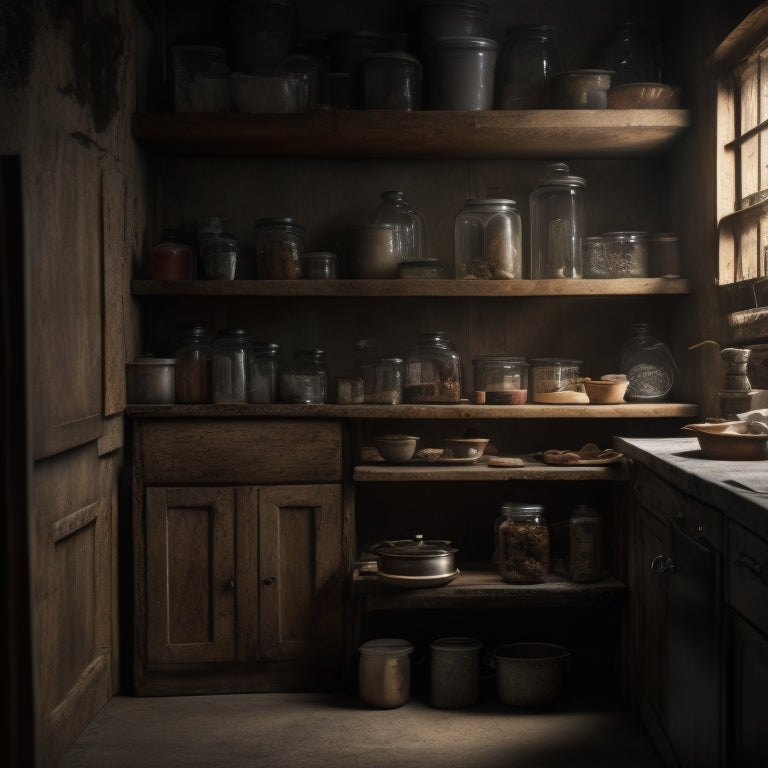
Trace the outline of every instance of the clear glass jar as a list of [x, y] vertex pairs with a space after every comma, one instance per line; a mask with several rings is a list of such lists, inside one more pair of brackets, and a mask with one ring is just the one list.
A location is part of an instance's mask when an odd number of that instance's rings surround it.
[[569, 570], [571, 578], [578, 582], [587, 582], [599, 580], [602, 574], [602, 519], [599, 513], [587, 505], [579, 505], [571, 512], [569, 520]]
[[194, 326], [180, 329], [176, 357], [175, 400], [179, 403], [207, 403], [212, 401], [212, 382], [213, 350], [207, 330], [201, 326]]
[[315, 349], [296, 352], [293, 360], [280, 375], [279, 389], [281, 402], [295, 404], [321, 404], [327, 402], [328, 388], [328, 371], [324, 361], [325, 355], [324, 350]]
[[499, 109], [547, 109], [550, 104], [550, 96], [549, 79], [564, 69], [556, 28], [544, 25], [525, 24], [508, 27], [501, 49], [495, 75], [497, 93], [496, 100]]
[[247, 400], [247, 362], [250, 352], [250, 343], [247, 337], [247, 332], [243, 329], [226, 329], [219, 332], [214, 342], [213, 375], [213, 399], [215, 403], [228, 404], [245, 404]]
[[539, 179], [530, 197], [531, 237], [531, 254], [530, 275], [531, 279], [582, 278], [582, 241], [584, 233], [585, 203], [584, 195], [586, 183], [583, 178], [569, 175], [569, 166], [564, 163], [554, 163], [547, 166], [546, 177]]
[[255, 222], [256, 232], [256, 264], [258, 278], [270, 280], [279, 279], [299, 279], [302, 275], [302, 266], [301, 262], [304, 246], [304, 228], [289, 217], [260, 219]]
[[249, 403], [269, 404], [277, 402], [278, 388], [278, 372], [280, 348], [278, 344], [254, 342], [251, 346], [248, 365], [247, 399]]
[[323, 280], [337, 278], [337, 258], [336, 254], [328, 252], [310, 252], [303, 254], [302, 261], [302, 278], [307, 279]]
[[403, 382], [404, 360], [398, 357], [390, 357], [367, 361], [359, 361], [357, 368], [358, 374], [363, 381], [365, 403], [394, 405], [402, 403], [403, 397]]
[[405, 198], [404, 192], [395, 190], [381, 192], [381, 201], [370, 217], [370, 224], [390, 224], [395, 226], [397, 235], [397, 245], [400, 261], [421, 260], [427, 258], [427, 239], [426, 226], [423, 216], [409, 205]]
[[475, 404], [502, 405], [524, 404], [527, 400], [528, 388], [528, 365], [525, 358], [519, 357], [495, 356], [485, 356], [473, 358]]
[[602, 237], [605, 249], [605, 262], [609, 273], [607, 276], [615, 278], [630, 277], [646, 277], [648, 273], [648, 246], [645, 232], [618, 231], [605, 233]]
[[422, 333], [419, 342], [408, 354], [405, 359], [404, 399], [412, 403], [455, 403], [461, 401], [461, 360], [450, 339], [444, 332]]
[[402, 110], [408, 111], [421, 109], [421, 98], [422, 66], [417, 58], [405, 52], [399, 51], [393, 51], [372, 54], [366, 57], [363, 63], [363, 84], [364, 108], [369, 109]]
[[457, 215], [454, 222], [455, 246], [455, 271], [457, 279], [513, 279], [522, 278], [522, 230], [521, 219], [514, 200], [498, 198], [466, 199], [465, 206]]
[[501, 578], [508, 583], [543, 583], [548, 577], [550, 565], [550, 542], [549, 531], [542, 504], [504, 503], [501, 511], [503, 518], [498, 527], [498, 564]]
[[533, 402], [541, 402], [552, 403], [556, 398], [551, 398], [552, 394], [562, 395], [562, 402], [575, 402], [582, 398], [573, 398], [568, 395], [583, 395], [584, 402], [588, 402], [581, 378], [581, 368], [583, 361], [564, 358], [533, 358], [529, 360], [531, 368], [531, 391]]
[[582, 253], [583, 261], [583, 277], [589, 279], [601, 279], [610, 277], [610, 271], [606, 262], [605, 251], [605, 245], [601, 236], [590, 236], [583, 239]]
[[234, 239], [219, 234], [205, 239], [200, 246], [200, 253], [203, 264], [205, 279], [233, 280], [235, 276], [240, 244]]
[[645, 26], [636, 22], [625, 22], [616, 26], [605, 46], [601, 57], [602, 65], [606, 69], [612, 71], [611, 85], [630, 83], [644, 83], [661, 82], [661, 48], [657, 37]]
[[650, 326], [646, 323], [638, 323], [631, 326], [634, 335], [627, 341], [622, 350], [620, 361], [620, 372], [625, 374], [629, 382], [625, 395], [626, 401], [645, 402], [653, 402], [665, 399], [673, 387], [677, 370], [677, 366], [667, 345], [650, 334]]

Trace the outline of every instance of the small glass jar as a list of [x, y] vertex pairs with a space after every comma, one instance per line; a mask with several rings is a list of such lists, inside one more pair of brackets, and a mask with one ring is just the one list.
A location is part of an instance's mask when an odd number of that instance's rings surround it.
[[474, 392], [476, 404], [500, 405], [512, 405], [523, 404], [527, 401], [528, 389], [528, 365], [525, 358], [501, 356], [485, 356], [473, 358], [474, 378]]
[[609, 272], [607, 276], [615, 278], [630, 277], [646, 277], [648, 273], [648, 246], [645, 232], [618, 231], [605, 233], [602, 237], [605, 248], [605, 263]]
[[389, 51], [372, 54], [366, 57], [363, 63], [363, 85], [364, 107], [368, 109], [401, 110], [407, 111], [420, 109], [421, 99], [422, 66], [417, 58], [405, 52], [399, 51]]
[[404, 362], [402, 358], [396, 357], [389, 357], [368, 361], [358, 361], [357, 372], [363, 382], [365, 403], [394, 405], [402, 403], [403, 397], [403, 376]]
[[444, 275], [443, 266], [439, 259], [426, 259], [424, 260], [407, 261], [401, 262], [398, 266], [398, 272], [401, 279], [441, 279]]
[[602, 574], [602, 519], [599, 513], [587, 505], [579, 505], [572, 512], [569, 519], [569, 569], [571, 578], [578, 582], [587, 582], [599, 580]]
[[679, 236], [673, 233], [654, 233], [647, 236], [648, 246], [649, 274], [653, 277], [678, 278], [681, 274], [681, 256]]
[[191, 246], [180, 241], [176, 232], [172, 230], [164, 230], [161, 236], [161, 241], [151, 248], [149, 254], [149, 267], [150, 277], [155, 280], [192, 280], [194, 276], [194, 253]]
[[214, 342], [213, 375], [213, 399], [215, 403], [226, 404], [245, 404], [247, 400], [247, 362], [250, 352], [250, 344], [245, 329], [227, 329], [219, 332]]
[[268, 280], [302, 278], [302, 259], [304, 244], [304, 228], [290, 217], [263, 218], [256, 222], [256, 264], [258, 278]]
[[611, 277], [610, 271], [606, 262], [605, 249], [605, 245], [601, 236], [590, 236], [583, 239], [582, 255], [583, 259], [583, 277], [589, 279], [599, 279]]
[[209, 403], [212, 398], [212, 379], [213, 351], [207, 330], [201, 326], [193, 326], [179, 330], [179, 339], [176, 357], [175, 400], [179, 403]]
[[629, 382], [625, 395], [625, 400], [637, 402], [657, 402], [665, 399], [673, 387], [677, 370], [677, 366], [668, 346], [650, 334], [650, 326], [646, 323], [638, 323], [630, 326], [634, 335], [626, 342], [621, 352], [620, 365], [620, 372], [625, 374]]
[[325, 354], [324, 350], [315, 349], [295, 352], [293, 361], [280, 375], [279, 389], [281, 402], [293, 404], [321, 404], [327, 402], [328, 388], [328, 371], [324, 361]]
[[405, 358], [405, 371], [404, 394], [405, 400], [412, 403], [460, 403], [462, 387], [460, 358], [450, 338], [444, 332], [422, 333], [418, 343]]
[[550, 537], [543, 506], [536, 504], [509, 503], [504, 504], [501, 511], [503, 516], [498, 528], [498, 557], [499, 573], [503, 580], [509, 583], [544, 583], [548, 577], [550, 564]]
[[278, 362], [280, 349], [277, 343], [263, 343], [253, 342], [251, 346], [248, 364], [247, 399], [249, 403], [267, 404], [277, 402], [278, 388]]
[[455, 270], [457, 279], [513, 279], [522, 278], [522, 230], [521, 219], [513, 199], [467, 199], [464, 207], [456, 216], [454, 225], [455, 235]]
[[410, 205], [405, 198], [404, 192], [397, 190], [388, 190], [381, 193], [381, 201], [370, 217], [370, 224], [391, 224], [395, 226], [398, 240], [397, 245], [400, 261], [423, 260], [427, 255], [427, 239], [426, 226], [423, 216]]
[[239, 247], [237, 240], [221, 235], [215, 235], [205, 239], [200, 246], [200, 253], [203, 264], [205, 279], [233, 280], [235, 277]]
[[[583, 361], [563, 358], [533, 358], [529, 360], [531, 368], [531, 391], [533, 402], [546, 402], [551, 403], [552, 399], [546, 396], [552, 393], [584, 393], [584, 388], [581, 379], [581, 368]], [[568, 397], [563, 397], [563, 401], [567, 401]]]
[[302, 277], [306, 279], [320, 280], [337, 278], [337, 258], [336, 254], [328, 252], [309, 252], [303, 254], [302, 261]]

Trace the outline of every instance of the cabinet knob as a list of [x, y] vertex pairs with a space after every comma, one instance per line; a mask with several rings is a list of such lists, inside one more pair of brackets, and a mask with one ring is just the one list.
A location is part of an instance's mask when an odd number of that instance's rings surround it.
[[267, 577], [262, 580], [263, 585], [268, 586], [272, 585], [274, 583], [275, 579], [274, 577]]
[[230, 578], [225, 581], [224, 586], [224, 587], [227, 591], [231, 591], [235, 589], [235, 582], [233, 578]]
[[662, 554], [660, 554], [653, 558], [650, 564], [650, 568], [651, 572], [659, 576], [665, 577], [669, 573], [674, 573], [675, 567], [671, 559]]

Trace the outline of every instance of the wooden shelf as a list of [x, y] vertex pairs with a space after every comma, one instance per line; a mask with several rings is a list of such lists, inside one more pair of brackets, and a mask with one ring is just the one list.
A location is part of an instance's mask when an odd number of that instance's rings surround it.
[[566, 405], [532, 404], [508, 406], [473, 405], [468, 402], [451, 405], [421, 405], [417, 404], [375, 405], [310, 404], [306, 405], [275, 404], [259, 405], [180, 404], [154, 405], [129, 404], [126, 408], [126, 415], [138, 418], [269, 418], [368, 419], [556, 419], [597, 419], [695, 418], [698, 410], [696, 404], [663, 402], [645, 404], [627, 403], [612, 405]]
[[691, 124], [687, 110], [638, 110], [505, 110], [459, 111], [319, 110], [288, 114], [193, 113], [135, 114], [133, 121], [133, 137], [148, 147], [166, 154], [224, 156], [450, 159], [512, 158], [646, 156], [664, 151]]
[[175, 281], [132, 280], [132, 294], [144, 296], [222, 296], [285, 297], [289, 296], [312, 297], [453, 297], [599, 296], [620, 295], [666, 295], [691, 293], [690, 281], [686, 279], [648, 278], [624, 278], [620, 279], [496, 280], [447, 280], [443, 279], [391, 280], [237, 280], [227, 281], [209, 280]]

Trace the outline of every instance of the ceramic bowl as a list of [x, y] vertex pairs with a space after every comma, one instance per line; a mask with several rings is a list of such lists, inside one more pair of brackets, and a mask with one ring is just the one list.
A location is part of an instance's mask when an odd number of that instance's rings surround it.
[[680, 100], [681, 88], [661, 83], [627, 83], [613, 86], [608, 90], [607, 99], [607, 105], [609, 109], [675, 109], [680, 107]]
[[466, 459], [473, 458], [480, 458], [484, 453], [489, 440], [486, 438], [445, 438], [443, 441], [444, 450], [442, 458]]
[[593, 380], [585, 379], [583, 383], [590, 403], [595, 404], [615, 404], [624, 402], [624, 395], [628, 387], [629, 383], [625, 376], [624, 378]]
[[405, 463], [411, 460], [415, 452], [417, 443], [419, 438], [415, 436], [403, 435], [383, 435], [375, 438], [374, 443], [377, 450], [383, 459], [391, 463]]
[[706, 458], [726, 460], [768, 460], [768, 434], [749, 434], [749, 424], [743, 421], [735, 422], [703, 423], [687, 425], [682, 429], [694, 432], [698, 440], [702, 452]]

